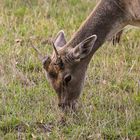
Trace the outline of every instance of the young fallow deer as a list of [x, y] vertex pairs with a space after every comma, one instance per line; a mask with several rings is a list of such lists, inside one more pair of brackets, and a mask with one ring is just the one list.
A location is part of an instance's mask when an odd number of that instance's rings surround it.
[[75, 34], [74, 34], [69, 42], [66, 42], [64, 32], [60, 31], [56, 37], [53, 44], [54, 52], [52, 56], [46, 56], [43, 60], [43, 66], [46, 72], [47, 78], [56, 92], [58, 96], [58, 106], [63, 109], [67, 107], [75, 108], [75, 104], [82, 90], [88, 65], [93, 55], [104, 42], [120, 31], [126, 26], [130, 24], [130, 25], [139, 26], [140, 24], [140, 0], [101, 0], [97, 6], [88, 17], [81, 26]]

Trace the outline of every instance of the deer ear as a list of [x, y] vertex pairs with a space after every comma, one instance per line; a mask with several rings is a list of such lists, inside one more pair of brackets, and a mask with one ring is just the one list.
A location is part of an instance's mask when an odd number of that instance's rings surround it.
[[60, 31], [59, 31], [54, 41], [55, 48], [56, 47], [63, 47], [66, 43], [65, 34], [64, 36], [64, 31], [62, 30]]
[[95, 35], [93, 35], [89, 37], [83, 41], [74, 48], [72, 52], [73, 53], [73, 57], [76, 59], [82, 59], [86, 57], [87, 55], [88, 57], [88, 55], [91, 51], [94, 45], [96, 40], [97, 40], [97, 36]]

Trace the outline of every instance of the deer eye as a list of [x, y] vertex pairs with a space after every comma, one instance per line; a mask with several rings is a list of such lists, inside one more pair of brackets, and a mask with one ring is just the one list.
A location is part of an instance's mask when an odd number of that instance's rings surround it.
[[65, 83], [68, 84], [71, 80], [71, 75], [66, 75], [64, 78]]

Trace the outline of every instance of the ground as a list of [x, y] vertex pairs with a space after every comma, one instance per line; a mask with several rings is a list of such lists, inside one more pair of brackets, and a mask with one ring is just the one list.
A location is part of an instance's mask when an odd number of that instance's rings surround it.
[[65, 116], [66, 122], [65, 124], [59, 122], [63, 114], [57, 107], [57, 97], [45, 78], [45, 74], [41, 64], [36, 54], [31, 47], [32, 43], [39, 48], [43, 55], [52, 52], [52, 47], [48, 45], [48, 40], [56, 35], [59, 30], [64, 29], [68, 40], [74, 32], [75, 32], [86, 17], [92, 10], [97, 2], [97, 0], [15, 0], [0, 0], [0, 139], [9, 140], [23, 139], [52, 140], [119, 140], [140, 140], [140, 38], [140, 29], [130, 29], [125, 31], [120, 44], [113, 46], [112, 43], [107, 43], [101, 48], [97, 52], [94, 56], [90, 64], [88, 69], [84, 91], [79, 100], [79, 107], [76, 113], [70, 113]]

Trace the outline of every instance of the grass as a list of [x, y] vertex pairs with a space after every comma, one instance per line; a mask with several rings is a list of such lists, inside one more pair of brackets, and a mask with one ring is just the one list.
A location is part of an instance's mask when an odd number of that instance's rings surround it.
[[54, 92], [47, 82], [45, 76], [42, 66], [37, 57], [34, 51], [31, 47], [30, 40], [36, 45], [37, 45], [43, 54], [52, 51], [52, 48], [46, 44], [48, 38], [56, 35], [59, 30], [64, 29], [69, 40], [73, 32], [75, 32], [85, 18], [90, 12], [96, 4], [95, 0], [90, 1], [80, 0], [47, 0], [23, 0], [25, 1], [0, 0], [0, 82], [0, 139], [8, 140], [25, 139], [31, 139], [44, 140], [42, 139], [57, 140], [98, 140], [96, 139], [105, 140], [140, 140], [140, 56], [140, 44], [139, 40], [140, 36], [140, 30], [132, 29], [124, 33], [121, 44], [114, 46], [110, 43], [106, 43], [94, 56], [89, 66], [87, 78], [84, 90], [79, 102], [80, 102], [80, 107], [76, 113], [71, 113], [66, 116], [67, 121], [66, 125], [60, 124], [59, 121], [62, 115], [61, 111], [58, 110], [56, 102], [57, 98]]

